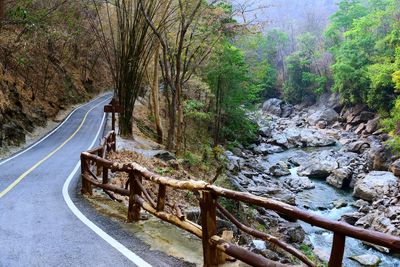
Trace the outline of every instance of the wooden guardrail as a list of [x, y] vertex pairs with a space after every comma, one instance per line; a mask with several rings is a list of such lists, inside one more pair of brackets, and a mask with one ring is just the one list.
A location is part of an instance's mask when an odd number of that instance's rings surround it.
[[[226, 189], [201, 181], [181, 181], [158, 175], [135, 163], [124, 164], [116, 163], [106, 159], [107, 153], [116, 150], [116, 137], [115, 132], [110, 132], [103, 140], [101, 146], [90, 151], [81, 153], [82, 193], [91, 195], [93, 186], [125, 196], [129, 196], [128, 217], [128, 222], [139, 221], [141, 209], [146, 211], [197, 236], [202, 239], [203, 248], [204, 266], [216, 266], [224, 262], [226, 254], [253, 266], [287, 266], [278, 262], [272, 261], [234, 244], [227, 242], [217, 235], [217, 209], [222, 214], [242, 231], [255, 237], [274, 244], [293, 255], [308, 266], [316, 266], [306, 256], [293, 247], [270, 235], [251, 228], [241, 223], [231, 214], [218, 203], [218, 198], [222, 197], [262, 207], [290, 217], [333, 232], [333, 244], [330, 257], [329, 267], [335, 267], [342, 266], [346, 237], [350, 237], [388, 248], [400, 253], [400, 238], [378, 232], [355, 227], [346, 223], [327, 219], [322, 217], [299, 209], [293, 206], [267, 198], [260, 197], [250, 194]], [[168, 187], [177, 190], [186, 190], [194, 192], [199, 196], [199, 200], [201, 212], [201, 226], [186, 219], [178, 204], [166, 203], [166, 193]], [[108, 171], [128, 173], [129, 179], [127, 185], [123, 188], [108, 184]], [[143, 179], [158, 185], [158, 194], [154, 200], [143, 185]], [[167, 212], [165, 208], [167, 206], [174, 212]], [[97, 176], [102, 173], [102, 177]]]

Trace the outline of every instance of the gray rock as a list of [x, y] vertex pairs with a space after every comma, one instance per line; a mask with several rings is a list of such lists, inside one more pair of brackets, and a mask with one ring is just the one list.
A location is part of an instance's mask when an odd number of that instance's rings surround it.
[[272, 136], [272, 131], [271, 127], [267, 126], [265, 127], [263, 127], [259, 129], [259, 133], [262, 137], [269, 138]]
[[349, 258], [357, 262], [363, 266], [371, 267], [375, 267], [378, 266], [381, 261], [381, 260], [378, 256], [367, 254], [363, 254], [365, 255], [356, 256], [352, 256]]
[[294, 191], [300, 191], [304, 190], [313, 189], [315, 188], [315, 183], [311, 181], [308, 177], [298, 176], [292, 177], [294, 176], [288, 176], [284, 181], [285, 184]]
[[282, 114], [282, 110], [281, 106], [285, 103], [282, 100], [274, 98], [270, 98], [272, 99], [269, 99], [263, 103], [263, 112], [277, 116], [279, 116], [279, 118]]
[[265, 155], [269, 154], [280, 153], [284, 151], [284, 150], [282, 147], [274, 145], [263, 143], [256, 147], [255, 147], [253, 151], [258, 154], [262, 154]]
[[333, 204], [336, 209], [341, 209], [339, 208], [347, 207], [348, 205], [347, 201], [342, 199], [335, 201], [334, 200], [332, 204]]
[[289, 167], [287, 164], [281, 161], [277, 163], [269, 168], [269, 172], [271, 175], [279, 177], [288, 175], [290, 174]]
[[292, 115], [293, 111], [293, 106], [288, 104], [286, 104], [281, 107], [282, 110], [281, 117], [286, 118], [290, 117]]
[[390, 149], [379, 143], [371, 145], [371, 149], [369, 151], [369, 156], [371, 159], [373, 163], [373, 168], [374, 170], [387, 171], [392, 163], [391, 159], [393, 155]]
[[357, 141], [346, 144], [342, 149], [342, 151], [345, 151], [357, 153], [362, 153], [366, 151], [366, 149], [370, 148], [370, 144], [368, 142], [364, 141], [360, 140], [362, 141]]
[[352, 176], [352, 173], [350, 169], [346, 168], [341, 168], [339, 169], [333, 170], [332, 174], [328, 176], [327, 180], [325, 181], [329, 184], [337, 188], [342, 189], [348, 188], [350, 184]]
[[356, 128], [355, 133], [359, 135], [363, 132], [366, 126], [366, 124], [364, 123], [360, 123], [362, 124], [358, 124], [360, 125]]
[[305, 233], [303, 229], [299, 224], [295, 223], [286, 223], [279, 228], [279, 232], [281, 232], [284, 236], [285, 241], [289, 243], [301, 243], [304, 241], [305, 237]]
[[364, 206], [369, 205], [369, 203], [370, 202], [360, 199], [358, 200], [353, 203], [352, 204], [353, 207], [360, 208]]
[[377, 131], [379, 126], [379, 118], [374, 118], [376, 119], [369, 120], [366, 125], [365, 131], [367, 134], [371, 134]]
[[368, 201], [371, 201], [377, 198], [381, 198], [383, 196], [396, 196], [398, 193], [398, 178], [389, 172], [376, 171], [371, 172], [362, 179], [358, 180], [355, 185], [354, 192], [354, 196]]
[[252, 245], [251, 243], [252, 247], [253, 247], [258, 250], [261, 251], [265, 250], [267, 248], [266, 245], [265, 241], [261, 240], [252, 240]]
[[330, 108], [326, 108], [324, 109], [318, 110], [310, 115], [307, 120], [310, 125], [317, 125], [317, 123], [321, 121], [325, 121], [327, 124], [331, 124], [338, 120], [339, 116], [339, 115], [334, 109]]
[[172, 153], [168, 151], [167, 151], [159, 150], [161, 151], [156, 151], [158, 152], [154, 154], [154, 158], [155, 157], [162, 160], [167, 162], [169, 161], [176, 160], [176, 156]]
[[308, 160], [303, 162], [301, 166], [298, 168], [297, 173], [300, 176], [306, 176], [310, 178], [327, 178], [334, 170], [338, 168], [338, 164], [335, 159], [332, 155], [330, 151], [324, 151], [316, 155], [311, 156]]
[[391, 164], [390, 169], [390, 170], [395, 176], [400, 177], [400, 159], [397, 160]]
[[346, 213], [341, 217], [341, 221], [345, 222], [351, 225], [355, 225], [357, 221], [358, 221], [366, 214], [359, 212], [353, 212], [351, 213]]
[[359, 115], [353, 118], [350, 123], [353, 124], [365, 123], [374, 118], [375, 117], [375, 113], [367, 111], [362, 111]]
[[377, 245], [367, 242], [363, 241], [362, 243], [366, 246], [371, 247], [376, 250], [383, 253], [388, 254], [390, 253], [390, 250], [388, 248]]

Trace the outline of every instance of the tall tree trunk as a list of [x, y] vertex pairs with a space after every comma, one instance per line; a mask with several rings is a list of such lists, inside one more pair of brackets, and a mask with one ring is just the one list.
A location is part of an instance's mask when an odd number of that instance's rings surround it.
[[220, 135], [221, 115], [221, 77], [219, 74], [217, 81], [217, 88], [215, 104], [215, 112], [214, 131], [214, 146], [216, 146], [219, 144], [220, 140]]
[[0, 23], [5, 17], [5, 0], [0, 0]]
[[180, 153], [181, 151], [183, 139], [184, 118], [183, 105], [183, 101], [182, 88], [181, 84], [178, 84], [177, 87], [177, 94], [176, 92], [177, 98], [177, 125], [176, 146], [175, 148], [177, 153]]
[[160, 44], [158, 44], [155, 51], [156, 51], [154, 55], [154, 68], [153, 73], [152, 90], [151, 94], [152, 100], [153, 112], [155, 120], [155, 124], [157, 133], [157, 142], [160, 144], [164, 143], [163, 142], [163, 129], [160, 115], [159, 96], [159, 68], [158, 64], [159, 62], [159, 58]]
[[175, 95], [173, 93], [171, 99], [172, 99], [169, 112], [169, 126], [167, 142], [167, 149], [170, 150], [174, 149], [175, 139], [176, 121], [176, 117], [177, 101], [176, 92]]

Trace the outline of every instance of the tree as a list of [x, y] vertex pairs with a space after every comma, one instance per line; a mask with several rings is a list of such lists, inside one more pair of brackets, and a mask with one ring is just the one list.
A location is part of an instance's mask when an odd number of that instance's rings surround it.
[[287, 79], [285, 81], [283, 93], [285, 100], [291, 103], [299, 103], [310, 98], [313, 100], [321, 93], [325, 92], [327, 83], [327, 79], [318, 66], [318, 60], [320, 56], [318, 51], [316, 39], [311, 33], [307, 33], [298, 37], [298, 50], [286, 58]]
[[167, 98], [169, 105], [169, 126], [167, 142], [167, 148], [180, 152], [183, 139], [184, 117], [184, 84], [190, 79], [194, 72], [204, 61], [209, 55], [222, 34], [221, 21], [223, 17], [214, 15], [219, 9], [201, 0], [183, 1], [182, 0], [176, 1], [170, 0], [166, 3], [167, 9], [167, 13], [166, 20], [162, 23], [157, 25], [154, 20], [144, 8], [145, 1], [141, 0], [142, 6], [142, 11], [146, 18], [148, 23], [159, 40], [162, 48], [162, 56], [160, 60], [160, 64], [165, 85], [169, 90], [171, 96]]
[[396, 50], [400, 43], [400, 24], [398, 18], [400, 14], [400, 3], [396, 0], [388, 0], [380, 1], [371, 0], [367, 1], [343, 1], [339, 4], [340, 9], [332, 18], [332, 22], [326, 34], [330, 50], [334, 56], [335, 62], [332, 66], [334, 84], [333, 90], [340, 93], [343, 101], [349, 103], [366, 103], [371, 109], [388, 111], [392, 107], [396, 94], [395, 90], [396, 82], [393, 77], [398, 69], [395, 64]]
[[[97, 17], [92, 26], [102, 46], [104, 54], [109, 64], [115, 85], [115, 94], [119, 101], [122, 107], [122, 111], [119, 122], [120, 130], [121, 134], [127, 136], [132, 135], [133, 113], [136, 100], [143, 86], [144, 79], [148, 65], [154, 53], [156, 45], [155, 38], [145, 17], [140, 10], [144, 9], [149, 19], [154, 20], [160, 5], [158, 1], [147, 1], [142, 3], [140, 0], [117, 0], [113, 2], [107, 1], [101, 6], [97, 1], [93, 0], [93, 5], [97, 13]], [[105, 16], [100, 12], [105, 9]]]
[[249, 66], [246, 64], [244, 55], [242, 51], [225, 41], [219, 50], [213, 57], [211, 62], [207, 69], [207, 78], [211, 88], [215, 96], [214, 121], [214, 145], [218, 145], [224, 140], [237, 141], [246, 143], [253, 139], [255, 135], [255, 125], [247, 119], [245, 110], [243, 105], [249, 104], [257, 98], [257, 93], [249, 82]]
[[0, 0], [0, 21], [2, 21], [4, 19], [5, 15], [5, 0]]

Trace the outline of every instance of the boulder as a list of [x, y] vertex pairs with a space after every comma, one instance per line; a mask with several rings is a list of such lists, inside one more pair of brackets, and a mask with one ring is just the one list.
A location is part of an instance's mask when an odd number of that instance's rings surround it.
[[241, 166], [243, 163], [243, 159], [234, 155], [231, 151], [226, 151], [224, 154], [224, 155], [227, 160], [228, 164], [227, 163], [227, 168], [229, 171], [233, 171], [236, 172], [240, 171], [241, 167]]
[[368, 142], [364, 141], [360, 140], [362, 141], [357, 141], [346, 144], [342, 149], [342, 151], [346, 151], [350, 152], [359, 153], [359, 154], [365, 152], [366, 150], [366, 149], [370, 148], [370, 144]]
[[379, 126], [379, 118], [374, 118], [376, 119], [369, 120], [366, 125], [365, 131], [367, 134], [371, 134], [377, 131]]
[[357, 105], [350, 108], [346, 108], [342, 110], [341, 116], [347, 123], [351, 123], [364, 109], [365, 111], [365, 106], [361, 105]]
[[259, 133], [262, 137], [269, 138], [272, 136], [272, 128], [268, 126], [264, 127], [263, 127], [259, 129]]
[[285, 184], [293, 191], [300, 191], [304, 190], [313, 189], [315, 188], [315, 184], [307, 177], [303, 176], [298, 176], [292, 177], [294, 176], [288, 176], [284, 181]]
[[155, 157], [162, 160], [167, 162], [169, 161], [176, 160], [176, 156], [172, 153], [168, 151], [167, 151], [159, 150], [161, 151], [156, 151], [158, 152], [154, 154], [154, 158]]
[[400, 177], [400, 159], [397, 160], [391, 164], [390, 169], [390, 170], [395, 176]]
[[328, 176], [327, 180], [325, 181], [329, 184], [337, 188], [342, 189], [348, 188], [350, 184], [352, 176], [352, 173], [350, 169], [348, 168], [341, 168], [339, 169], [333, 170], [332, 174]]
[[330, 151], [324, 151], [320, 153], [315, 154], [301, 164], [296, 173], [300, 176], [306, 176], [310, 178], [318, 178], [323, 179], [328, 177], [334, 170], [338, 168], [338, 164], [335, 159], [332, 155]]
[[266, 155], [269, 154], [280, 153], [284, 151], [284, 150], [282, 147], [268, 144], [264, 143], [263, 143], [258, 146], [256, 146], [253, 150], [255, 153], [260, 154]]
[[369, 202], [361, 199], [358, 200], [353, 203], [352, 202], [352, 206], [357, 208], [361, 208], [365, 206], [369, 206]]
[[354, 196], [368, 201], [372, 201], [378, 197], [389, 196], [393, 196], [397, 195], [398, 191], [398, 178], [390, 172], [378, 171], [374, 171], [367, 174], [364, 178], [357, 181], [354, 188]]
[[356, 256], [352, 256], [349, 258], [359, 263], [360, 265], [370, 267], [374, 267], [378, 266], [381, 261], [381, 259], [377, 256], [376, 255], [364, 254], [365, 255]]
[[281, 117], [286, 118], [290, 117], [292, 115], [293, 111], [293, 106], [289, 104], [285, 104], [282, 106], [281, 107], [282, 110]]
[[354, 124], [365, 123], [367, 122], [375, 117], [375, 113], [367, 111], [362, 111], [359, 115], [353, 118], [350, 123], [356, 125]]
[[303, 242], [305, 238], [305, 232], [301, 226], [299, 224], [295, 223], [285, 223], [285, 224], [280, 227], [279, 227], [278, 231], [282, 233], [284, 237], [284, 241], [290, 243], [297, 243], [299, 244]]
[[358, 220], [362, 218], [366, 214], [359, 212], [353, 212], [351, 213], [347, 213], [343, 214], [340, 220], [347, 223], [351, 225], [355, 225]]
[[308, 120], [307, 120], [310, 125], [317, 125], [317, 123], [321, 121], [325, 121], [328, 125], [333, 123], [337, 121], [339, 119], [339, 115], [334, 109], [330, 108], [324, 108], [326, 109], [321, 109], [314, 112], [308, 117]]
[[289, 167], [287, 164], [281, 161], [277, 163], [269, 168], [269, 173], [274, 176], [278, 177], [285, 176], [290, 174]]
[[345, 207], [349, 206], [348, 205], [347, 201], [342, 199], [336, 201], [332, 201], [334, 202], [332, 203], [335, 208], [338, 209]]
[[392, 162], [391, 157], [392, 159], [392, 152], [387, 148], [383, 145], [378, 143], [379, 144], [374, 144], [369, 151], [369, 156], [371, 159], [373, 164], [372, 168], [375, 170], [386, 171], [388, 170]]
[[364, 123], [362, 123], [356, 128], [355, 132], [356, 134], [361, 135], [361, 134], [364, 130], [366, 126], [366, 124]]
[[281, 100], [276, 98], [273, 98], [269, 99], [263, 103], [263, 107], [262, 108], [263, 112], [280, 117], [282, 114], [282, 107], [281, 107], [284, 103], [285, 102]]
[[325, 129], [328, 125], [328, 123], [326, 121], [322, 120], [320, 121], [316, 124], [316, 127], [319, 129]]

